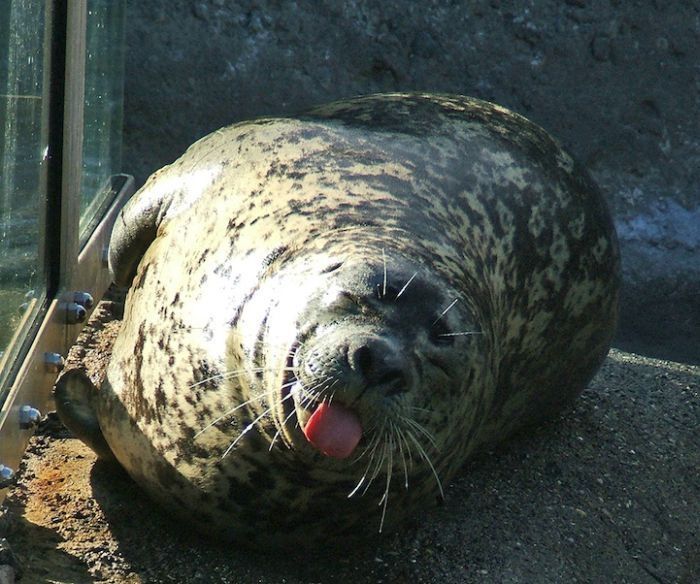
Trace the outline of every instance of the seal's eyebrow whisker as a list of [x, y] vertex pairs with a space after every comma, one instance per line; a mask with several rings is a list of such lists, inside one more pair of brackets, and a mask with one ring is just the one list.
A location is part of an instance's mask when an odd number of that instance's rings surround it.
[[395, 301], [403, 294], [414, 279], [417, 276], [418, 272], [416, 271], [409, 279], [400, 290], [397, 294], [395, 298]]
[[447, 312], [456, 305], [459, 300], [460, 299], [456, 299], [450, 303], [437, 318], [432, 324], [431, 326], [433, 326], [444, 317]]

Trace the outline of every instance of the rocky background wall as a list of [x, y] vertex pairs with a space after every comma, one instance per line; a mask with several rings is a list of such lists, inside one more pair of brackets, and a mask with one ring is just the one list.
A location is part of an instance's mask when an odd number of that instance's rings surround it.
[[624, 283], [617, 346], [640, 353], [687, 362], [700, 363], [700, 0], [540, 0], [534, 1], [450, 0], [297, 0], [175, 0], [128, 1], [127, 64], [124, 169], [142, 182], [151, 172], [175, 159], [195, 140], [221, 126], [254, 116], [292, 114], [318, 103], [359, 94], [386, 91], [425, 90], [467, 94], [500, 103], [540, 123], [588, 167], [609, 201], [622, 246]]

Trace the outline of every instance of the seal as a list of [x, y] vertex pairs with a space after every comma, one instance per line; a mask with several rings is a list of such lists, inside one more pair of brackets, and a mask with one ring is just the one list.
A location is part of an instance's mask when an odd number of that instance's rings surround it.
[[103, 385], [96, 389], [77, 370], [63, 375], [56, 388], [57, 408], [66, 425], [104, 457], [113, 457], [155, 499], [201, 529], [251, 545], [306, 546], [396, 529], [411, 515], [435, 502], [467, 457], [502, 440], [519, 429], [556, 415], [580, 393], [606, 356], [616, 321], [619, 269], [618, 245], [606, 204], [587, 174], [546, 132], [520, 116], [494, 104], [461, 96], [388, 93], [333, 103], [292, 119], [261, 119], [221, 129], [193, 144], [179, 160], [155, 173], [120, 213], [112, 235], [109, 258], [116, 283], [130, 286], [122, 324]]

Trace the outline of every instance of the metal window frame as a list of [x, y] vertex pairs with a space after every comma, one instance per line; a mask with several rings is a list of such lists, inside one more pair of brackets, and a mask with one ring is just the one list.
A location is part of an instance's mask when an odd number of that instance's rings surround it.
[[44, 260], [47, 276], [47, 297], [43, 308], [33, 322], [27, 321], [20, 329], [26, 338], [15, 338], [13, 343], [26, 343], [16, 362], [11, 386], [0, 411], [0, 503], [4, 498], [41, 413], [45, 411], [51, 400], [51, 389], [60, 370], [63, 358], [77, 337], [90, 312], [91, 305], [80, 306], [76, 301], [76, 293], [86, 293], [96, 300], [102, 297], [111, 280], [106, 263], [106, 248], [113, 223], [119, 210], [134, 191], [133, 179], [125, 174], [112, 177], [113, 198], [99, 223], [81, 250], [79, 229], [83, 134], [83, 112], [85, 77], [87, 0], [46, 0], [46, 24], [49, 36], [48, 75], [45, 85], [48, 89], [48, 117], [45, 126], [49, 131], [46, 167], [47, 202], [40, 219], [46, 239]]

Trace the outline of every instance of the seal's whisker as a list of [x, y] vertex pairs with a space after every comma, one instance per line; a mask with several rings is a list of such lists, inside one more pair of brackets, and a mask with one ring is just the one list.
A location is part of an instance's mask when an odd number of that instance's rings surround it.
[[[389, 464], [391, 460], [392, 456], [392, 452], [393, 444], [391, 438], [391, 436], [387, 436], [385, 440], [383, 448], [381, 461], [383, 466], [384, 461], [388, 462], [386, 466], [387, 470], [387, 481], [385, 482], [390, 483], [391, 464]], [[382, 505], [388, 498], [388, 484], [387, 484], [381, 498], [378, 503], [378, 506]]]
[[395, 298], [395, 301], [399, 299], [399, 298], [406, 290], [416, 276], [417, 276], [418, 272], [415, 272], [404, 285], [397, 294]]
[[194, 435], [194, 438], [196, 438], [210, 428], [220, 421], [228, 417], [238, 410], [249, 405], [254, 402], [259, 401], [265, 398], [267, 394], [263, 393], [244, 402], [240, 404], [229, 410], [215, 419], [201, 430]]
[[385, 250], [382, 248], [383, 271], [383, 282], [382, 293], [381, 298], [385, 298], [387, 290], [387, 266]]
[[268, 449], [268, 452], [271, 452], [277, 439], [280, 435], [280, 432], [281, 431], [277, 430], [272, 439], [270, 445]]
[[178, 323], [180, 324], [170, 327], [169, 332], [173, 333], [178, 332], [182, 332], [203, 331], [210, 329], [206, 326], [202, 326], [200, 327], [188, 325], [182, 323]]
[[188, 386], [187, 389], [191, 389], [207, 383], [214, 380], [223, 380], [232, 379], [247, 373], [254, 374], [266, 371], [282, 372], [287, 371], [293, 371], [293, 368], [289, 367], [285, 367], [281, 368], [277, 367], [252, 367], [250, 368], [243, 368], [231, 371], [220, 373], [198, 381]]
[[[364, 496], [378, 475], [382, 467], [382, 463], [386, 456], [386, 442], [384, 442], [384, 446], [381, 457], [377, 461], [370, 477], [362, 493], [363, 497]], [[378, 443], [384, 438], [385, 432], [385, 421], [378, 433], [379, 439]]]
[[244, 368], [232, 372], [220, 373], [206, 378], [191, 384], [186, 389], [191, 389], [215, 380], [223, 380], [228, 378], [230, 379], [248, 372], [255, 373], [261, 368]]
[[248, 433], [260, 420], [271, 412], [271, 408], [267, 408], [257, 417], [249, 424], [245, 427], [239, 435], [228, 447], [220, 459], [223, 460], [227, 456], [238, 442], [242, 439], [244, 435]]
[[370, 460], [367, 468], [365, 472], [367, 473], [368, 470], [377, 448], [381, 441], [381, 434], [376, 434], [373, 439], [371, 443], [366, 447], [362, 454], [355, 459], [355, 462], [359, 461], [365, 454], [371, 450], [370, 455]]
[[464, 332], [445, 333], [439, 334], [436, 336], [441, 337], [466, 336], [469, 335], [480, 335], [484, 333], [481, 331], [462, 331]]
[[358, 482], [357, 484], [347, 496], [347, 498], [352, 498], [356, 493], [365, 481], [367, 472], [365, 472]]
[[368, 471], [369, 478], [364, 487], [362, 491], [361, 496], [365, 495], [370, 487], [377, 476], [381, 467], [381, 463], [383, 456], [382, 454], [377, 460], [371, 473], [368, 467]]
[[387, 474], [385, 490], [379, 505], [383, 505], [379, 529], [379, 533], [382, 533], [388, 504], [391, 481], [393, 469], [393, 440], [391, 434], [389, 434], [388, 441], [385, 446], [387, 453]]
[[373, 447], [374, 444], [376, 448], [375, 442], [377, 444], [380, 438], [378, 435], [375, 435], [372, 440], [354, 460], [353, 459], [353, 464], [354, 464], [360, 461]]
[[407, 435], [414, 444], [419, 454], [428, 465], [432, 473], [435, 478], [441, 496], [444, 500], [444, 491], [439, 477], [430, 458], [418, 439], [410, 432], [407, 432]]
[[[264, 391], [263, 393], [237, 405], [215, 419], [201, 430], [194, 435], [194, 438], [196, 438], [210, 428], [220, 421], [230, 416], [238, 410], [253, 403], [261, 400], [268, 396]], [[293, 397], [291, 393], [280, 400], [281, 403]], [[281, 385], [283, 389], [291, 385], [295, 382], [291, 382]]]
[[420, 412], [425, 413], [431, 413], [431, 410], [427, 408], [422, 408], [415, 406], [411, 406], [407, 409], [409, 409], [412, 411]]
[[[331, 391], [331, 390], [340, 380], [336, 378], [324, 391], [327, 393]], [[328, 402], [328, 405], [331, 405], [334, 397], [335, 396], [335, 392], [331, 392], [330, 395]]]
[[[271, 441], [268, 451], [271, 452], [276, 440], [281, 434], [281, 429], [278, 429], [275, 433]], [[295, 409], [291, 409], [293, 410], [285, 417], [286, 418], [282, 421], [281, 425], [283, 428], [296, 413]], [[291, 393], [282, 400], [282, 402], [292, 397]]]
[[408, 472], [408, 468], [406, 458], [402, 444], [403, 440], [402, 434], [400, 428], [396, 424], [392, 422], [392, 430], [396, 435], [396, 444], [397, 444], [404, 472], [404, 486], [407, 491], [409, 486]]
[[288, 389], [292, 387], [299, 382], [295, 379], [292, 380], [282, 384], [280, 387], [280, 389]]
[[437, 444], [434, 436], [428, 431], [419, 423], [412, 419], [411, 418], [403, 417], [403, 419], [406, 423], [408, 425], [425, 436], [429, 441], [433, 447], [433, 448], [437, 448]]
[[364, 483], [366, 479], [373, 460], [378, 446], [381, 440], [381, 435], [377, 434], [369, 445], [365, 449], [363, 452], [355, 461], [356, 462], [370, 450], [371, 450], [370, 458], [366, 467], [364, 473], [357, 484], [349, 494], [348, 499], [355, 495], [360, 488]]
[[456, 305], [459, 299], [456, 299], [450, 303], [437, 318], [432, 324], [431, 326], [433, 326], [443, 318], [448, 311]]
[[303, 388], [303, 392], [299, 400], [300, 405], [305, 408], [312, 403], [323, 399], [324, 392], [327, 392], [330, 387], [324, 387], [317, 391], [317, 389], [327, 383], [332, 378], [329, 376], [319, 381], [314, 385], [308, 388]]

